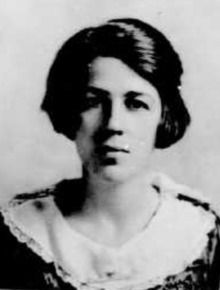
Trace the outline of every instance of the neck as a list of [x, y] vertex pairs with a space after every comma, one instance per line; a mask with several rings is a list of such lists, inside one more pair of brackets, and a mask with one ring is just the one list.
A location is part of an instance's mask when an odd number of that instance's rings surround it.
[[85, 209], [85, 213], [98, 218], [103, 217], [113, 223], [124, 225], [136, 220], [141, 219], [151, 214], [154, 210], [158, 202], [158, 194], [156, 190], [152, 185], [154, 174], [144, 174], [138, 176], [135, 178], [118, 183], [111, 182], [100, 179], [96, 176], [90, 176], [86, 180], [89, 197], [86, 201], [84, 209]]

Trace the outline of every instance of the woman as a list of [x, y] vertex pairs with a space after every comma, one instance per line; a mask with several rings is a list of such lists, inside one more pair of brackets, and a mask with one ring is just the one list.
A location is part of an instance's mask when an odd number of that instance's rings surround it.
[[204, 201], [192, 190], [177, 184], [164, 175], [151, 172], [148, 167], [150, 155], [155, 148], [166, 148], [181, 139], [191, 119], [181, 97], [181, 76], [183, 71], [180, 59], [170, 43], [159, 31], [147, 24], [135, 19], [115, 19], [98, 26], [82, 30], [69, 39], [59, 51], [49, 72], [46, 93], [41, 107], [48, 115], [56, 131], [63, 134], [75, 142], [83, 165], [82, 178], [77, 180], [66, 180], [45, 191], [17, 196], [7, 207], [2, 208], [1, 237], [7, 246], [1, 247], [2, 265], [0, 283], [0, 287], [35, 289], [133, 289], [138, 290], [155, 289], [218, 289], [219, 283], [220, 246], [219, 239], [219, 219], [208, 203]]

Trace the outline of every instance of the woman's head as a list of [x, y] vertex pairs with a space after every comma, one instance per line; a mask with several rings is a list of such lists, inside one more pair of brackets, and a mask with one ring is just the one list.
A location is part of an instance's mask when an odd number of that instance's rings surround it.
[[80, 128], [77, 131], [75, 140], [79, 155], [86, 170], [102, 179], [114, 181], [130, 180], [136, 176], [141, 176], [145, 173], [149, 163], [149, 158], [155, 146], [155, 138], [156, 132], [161, 116], [161, 102], [158, 92], [152, 84], [140, 76], [119, 59], [111, 57], [98, 57], [91, 62], [90, 69], [90, 76], [82, 105], [81, 120]]
[[151, 26], [139, 20], [133, 19], [116, 19], [107, 22], [102, 25], [85, 29], [77, 33], [72, 37], [62, 46], [55, 59], [48, 76], [46, 93], [42, 105], [42, 109], [47, 112], [56, 131], [65, 135], [70, 139], [74, 140], [81, 123], [82, 104], [91, 74], [90, 67], [93, 61], [100, 57], [110, 57], [120, 60], [141, 77], [150, 83], [158, 91], [162, 107], [161, 119], [156, 132], [155, 145], [156, 148], [166, 148], [178, 141], [183, 136], [190, 121], [190, 117], [182, 99], [180, 93], [182, 66], [178, 55], [163, 34]]

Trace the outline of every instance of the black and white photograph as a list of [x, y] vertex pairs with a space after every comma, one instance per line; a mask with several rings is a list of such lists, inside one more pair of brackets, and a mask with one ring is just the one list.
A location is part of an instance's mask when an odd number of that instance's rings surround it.
[[57, 0], [0, 0], [0, 7], [0, 240], [0, 289], [23, 290], [220, 290], [220, 69], [220, 3], [216, 0]]

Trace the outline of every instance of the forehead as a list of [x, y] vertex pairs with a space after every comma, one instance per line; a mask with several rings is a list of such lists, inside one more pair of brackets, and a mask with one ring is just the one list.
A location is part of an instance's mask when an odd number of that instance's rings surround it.
[[158, 94], [157, 89], [148, 81], [142, 77], [127, 65], [120, 60], [112, 57], [99, 57], [92, 61], [90, 68], [90, 77], [89, 84], [92, 85], [109, 89], [118, 88], [116, 89], [126, 90], [141, 91], [145, 92], [146, 91], [153, 94]]

